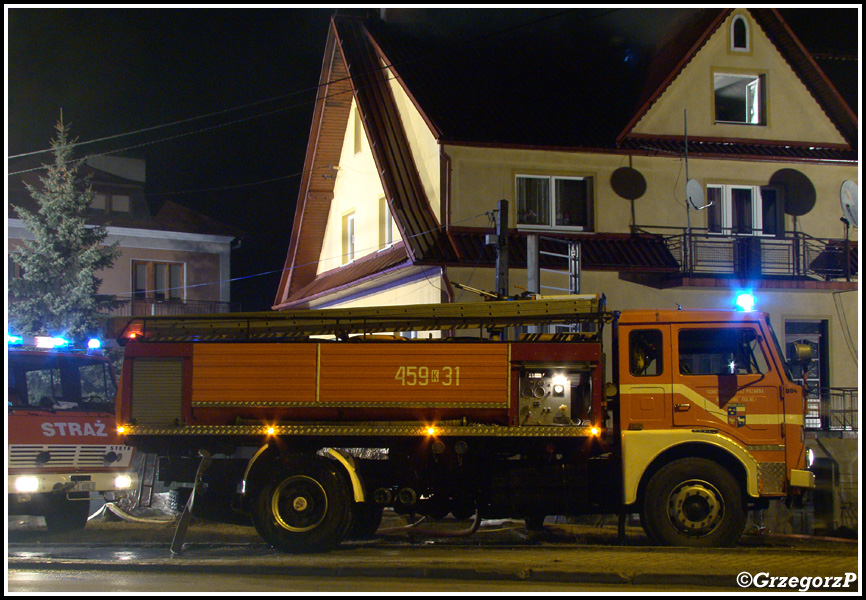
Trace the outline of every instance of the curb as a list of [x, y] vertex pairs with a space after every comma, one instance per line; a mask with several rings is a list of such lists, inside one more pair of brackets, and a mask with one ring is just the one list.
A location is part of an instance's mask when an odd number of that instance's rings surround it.
[[486, 581], [503, 581], [507, 580], [556, 583], [629, 585], [640, 586], [669, 586], [673, 587], [685, 585], [737, 588], [734, 578], [730, 575], [711, 575], [672, 573], [647, 573], [577, 572], [560, 570], [532, 569], [489, 570], [470, 567], [432, 566], [391, 566], [383, 568], [334, 565], [330, 566], [292, 565], [280, 564], [256, 565], [219, 561], [184, 560], [180, 558], [171, 558], [132, 563], [77, 559], [49, 559], [36, 562], [28, 559], [8, 558], [8, 570], [22, 569], [48, 571], [91, 569], [112, 572], [134, 571], [138, 572], [179, 573], [215, 573], [231, 575], [273, 575], [305, 577], [386, 578], [408, 578]]

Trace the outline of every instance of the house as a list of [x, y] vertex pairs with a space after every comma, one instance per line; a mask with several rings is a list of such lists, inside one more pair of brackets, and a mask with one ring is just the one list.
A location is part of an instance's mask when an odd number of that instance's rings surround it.
[[[97, 274], [102, 280], [99, 293], [115, 295], [122, 303], [112, 316], [229, 312], [230, 306], [230, 261], [232, 248], [242, 233], [171, 201], [166, 201], [158, 205], [145, 195], [145, 161], [138, 159], [108, 156], [89, 157], [79, 170], [80, 176], [89, 176], [94, 195], [88, 214], [88, 223], [107, 225], [109, 243], [118, 241], [121, 253], [111, 269]], [[28, 162], [17, 161], [10, 169], [9, 203], [35, 211], [35, 203], [24, 186], [25, 182], [38, 187], [40, 171]], [[14, 254], [19, 241], [30, 235], [11, 210], [7, 225], [9, 249], [7, 271], [9, 277], [17, 276]]]
[[[857, 197], [858, 173], [857, 63], [853, 48], [807, 48], [792, 26], [812, 45], [833, 43], [838, 36], [812, 35], [819, 17], [839, 25], [859, 21], [857, 13], [787, 11], [790, 23], [776, 9], [464, 10], [386, 9], [378, 16], [335, 15], [329, 28], [297, 207], [284, 271], [274, 302], [275, 309], [453, 302], [480, 299], [453, 284], [495, 290], [496, 249], [487, 244], [499, 200], [507, 202], [509, 293], [605, 293], [610, 308], [730, 308], [737, 292], [750, 290], [787, 348], [797, 341], [810, 343], [816, 359], [806, 375], [813, 393], [806, 426], [834, 438], [857, 435], [858, 260]], [[855, 445], [817, 454], [849, 453]], [[835, 523], [846, 521], [837, 504]]]
[[[285, 269], [273, 308], [471, 301], [471, 295], [454, 289], [452, 281], [492, 290], [495, 252], [484, 244], [498, 200], [507, 199], [512, 294], [526, 289], [527, 239], [537, 234], [543, 251], [562, 254], [569, 242], [580, 244], [580, 292], [605, 293], [613, 309], [651, 306], [730, 307], [734, 291], [751, 288], [779, 331], [791, 337], [816, 336], [825, 373], [819, 376], [822, 387], [857, 385], [848, 346], [857, 339], [857, 228], [843, 225], [842, 189], [855, 190], [858, 176], [857, 118], [850, 105], [775, 10], [634, 10], [546, 11], [534, 22], [501, 35], [447, 35], [433, 24], [336, 15], [329, 32], [299, 199]], [[542, 254], [541, 293], [570, 290], [567, 260]], [[447, 18], [467, 11], [445, 11]]]

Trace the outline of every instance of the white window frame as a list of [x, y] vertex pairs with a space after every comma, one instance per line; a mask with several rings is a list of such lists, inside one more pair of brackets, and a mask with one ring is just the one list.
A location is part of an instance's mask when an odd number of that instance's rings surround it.
[[[593, 177], [589, 176], [566, 176], [517, 173], [515, 177], [515, 201], [517, 214], [516, 225], [519, 230], [534, 230], [583, 231], [590, 232], [594, 231], [594, 209], [595, 203]], [[565, 180], [576, 181], [588, 181], [588, 189], [586, 225], [562, 225], [555, 222], [557, 213], [556, 208], [556, 182]], [[548, 184], [548, 223], [527, 223], [521, 221], [521, 210], [520, 187], [519, 183], [521, 179], [530, 179], [547, 180]]]
[[[750, 125], [757, 126], [766, 125], [766, 115], [764, 114], [766, 105], [766, 85], [762, 84], [764, 80], [763, 74], [714, 72], [713, 77], [713, 114], [714, 122], [720, 124]], [[736, 83], [745, 83], [742, 100], [744, 107], [745, 116], [744, 120], [730, 120], [718, 118], [718, 108], [719, 90], [730, 87]]]
[[[710, 198], [711, 190], [720, 189], [719, 207], [720, 225], [720, 231], [710, 231], [709, 214], [708, 212], [708, 234], [729, 236], [734, 235], [746, 235], [762, 237], [775, 237], [779, 232], [763, 233], [763, 205], [762, 186], [741, 184], [707, 184], [708, 200], [716, 201]], [[733, 231], [733, 193], [737, 190], [747, 190], [751, 192], [751, 232]], [[784, 227], [784, 222], [777, 225]]]
[[384, 196], [379, 198], [379, 223], [380, 229], [379, 236], [379, 250], [385, 250], [393, 246], [394, 242], [393, 233], [393, 227], [394, 223], [387, 200]]
[[[738, 14], [733, 16], [730, 27], [730, 49], [732, 52], [747, 53], [751, 53], [751, 34], [749, 22], [743, 15]], [[745, 46], [743, 47], [737, 46], [735, 40], [735, 31], [737, 22], [742, 22], [745, 29]]]
[[343, 230], [342, 232], [344, 248], [343, 260], [343, 264], [348, 264], [354, 262], [355, 258], [355, 234], [356, 216], [355, 212], [347, 213], [343, 218]]

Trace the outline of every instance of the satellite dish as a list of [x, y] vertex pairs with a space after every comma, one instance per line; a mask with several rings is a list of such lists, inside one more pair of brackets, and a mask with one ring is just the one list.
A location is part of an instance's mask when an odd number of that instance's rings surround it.
[[702, 187], [698, 181], [694, 179], [689, 179], [686, 186], [686, 192], [687, 200], [695, 210], [702, 210], [712, 205], [712, 203], [708, 204], [705, 204], [704, 192]]
[[629, 167], [622, 167], [615, 170], [611, 176], [611, 184], [612, 188], [620, 197], [630, 200], [634, 200], [640, 197], [645, 193], [647, 186], [645, 178], [640, 172], [633, 168]]
[[845, 180], [841, 186], [840, 197], [841, 204], [844, 218], [846, 218], [850, 224], [857, 228], [858, 224], [858, 193], [857, 184], [850, 180]]
[[802, 216], [810, 212], [815, 206], [817, 195], [814, 185], [806, 175], [796, 169], [782, 169], [775, 172], [769, 180], [770, 185], [779, 186], [785, 191], [784, 209], [786, 214], [796, 217]]

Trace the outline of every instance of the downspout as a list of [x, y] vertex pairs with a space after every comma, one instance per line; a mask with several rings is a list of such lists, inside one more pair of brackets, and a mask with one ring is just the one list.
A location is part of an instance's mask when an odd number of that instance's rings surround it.
[[[445, 152], [444, 147], [440, 142], [440, 191], [441, 197], [440, 209], [442, 212], [441, 217], [441, 222], [444, 223], [445, 231], [449, 241], [457, 254], [458, 262], [462, 261], [461, 260], [460, 252], [451, 235], [451, 182], [452, 166], [450, 156]], [[455, 298], [453, 289], [450, 283], [447, 272], [447, 267], [441, 266], [441, 274], [447, 303], [453, 303]], [[452, 330], [451, 335], [455, 334]]]

